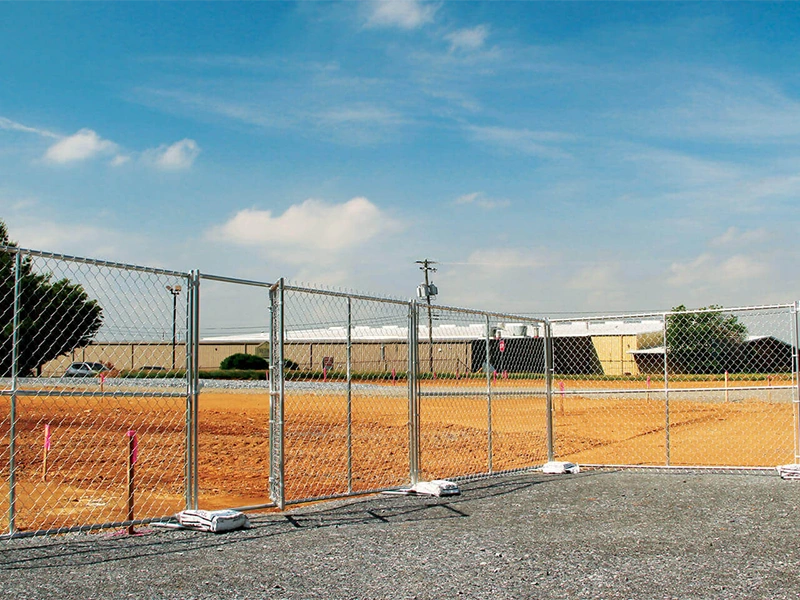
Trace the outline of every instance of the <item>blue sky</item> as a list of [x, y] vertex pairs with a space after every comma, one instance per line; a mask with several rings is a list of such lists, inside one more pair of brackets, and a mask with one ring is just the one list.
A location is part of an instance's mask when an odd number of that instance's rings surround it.
[[800, 296], [796, 276], [800, 181], [800, 3], [369, 2], [334, 3], [0, 3], [0, 214], [22, 246], [127, 262], [269, 280], [280, 277], [409, 298], [422, 277], [413, 261], [427, 257], [441, 262], [435, 277], [442, 303], [540, 314], [658, 310], [677, 305], [742, 305], [791, 301]]

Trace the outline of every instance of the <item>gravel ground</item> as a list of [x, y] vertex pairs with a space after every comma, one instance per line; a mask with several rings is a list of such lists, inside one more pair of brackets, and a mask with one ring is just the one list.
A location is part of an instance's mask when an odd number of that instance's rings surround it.
[[251, 515], [252, 529], [219, 535], [145, 528], [142, 535], [130, 537], [109, 532], [0, 542], [0, 588], [6, 598], [394, 598], [797, 598], [800, 593], [798, 505], [800, 501], [800, 482], [784, 481], [775, 475], [597, 472], [558, 476], [530, 474], [461, 483], [462, 496], [449, 498], [379, 496], [318, 504], [282, 513]]

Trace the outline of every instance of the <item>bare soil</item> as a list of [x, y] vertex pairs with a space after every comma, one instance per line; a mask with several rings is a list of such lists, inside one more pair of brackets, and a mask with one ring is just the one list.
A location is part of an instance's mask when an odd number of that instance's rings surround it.
[[[125, 520], [127, 504], [127, 430], [137, 431], [138, 455], [135, 467], [136, 517], [169, 515], [184, 507], [185, 403], [184, 398], [53, 396], [20, 398], [17, 409], [16, 529], [41, 529]], [[587, 464], [748, 466], [767, 467], [794, 461], [793, 403], [767, 401], [763, 394], [735, 402], [721, 402], [716, 390], [714, 402], [695, 397], [670, 402], [668, 413], [661, 398], [560, 395], [553, 401], [556, 458]], [[352, 426], [347, 428], [348, 402], [343, 393], [286, 393], [284, 463], [287, 501], [404, 485], [409, 479], [408, 401], [400, 384], [395, 393], [353, 395], [350, 407]], [[430, 479], [517, 469], [543, 463], [547, 459], [545, 401], [542, 394], [497, 396], [492, 400], [491, 440], [486, 397], [465, 394], [421, 399], [421, 469], [423, 478]], [[237, 507], [269, 503], [269, 394], [233, 392], [203, 391], [200, 402], [199, 475], [201, 508]], [[0, 423], [0, 468], [4, 476], [0, 492], [0, 527], [8, 528], [9, 419]], [[44, 424], [51, 424], [51, 444], [44, 478]], [[447, 389], [453, 382], [425, 382], [425, 389]], [[568, 381], [565, 389], [590, 388], [593, 383]], [[9, 415], [9, 398], [0, 398], [0, 414]], [[505, 381], [500, 384], [510, 391], [521, 382]], [[457, 385], [472, 388], [472, 382], [460, 381]], [[722, 382], [702, 382], [706, 388]], [[754, 389], [765, 382], [752, 382]]]

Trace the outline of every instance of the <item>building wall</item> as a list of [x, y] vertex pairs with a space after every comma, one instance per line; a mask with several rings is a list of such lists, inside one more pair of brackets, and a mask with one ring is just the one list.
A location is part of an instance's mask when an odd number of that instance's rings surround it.
[[[48, 362], [42, 368], [42, 376], [55, 376], [62, 375], [71, 362], [100, 362], [108, 364], [117, 370], [130, 370], [139, 369], [146, 366], [154, 366], [170, 370], [173, 364], [172, 345], [168, 342], [163, 343], [159, 342], [150, 344], [136, 343], [122, 343], [92, 344], [82, 348], [77, 348], [70, 353]], [[181, 345], [175, 345], [175, 366], [179, 369], [184, 368], [186, 358], [185, 347]]]
[[593, 336], [591, 339], [602, 368], [603, 374], [610, 376], [634, 375], [640, 375], [635, 357], [627, 351], [638, 349], [637, 335], [624, 336]]
[[[627, 351], [637, 349], [637, 336], [593, 336], [590, 343], [589, 338], [555, 338], [557, 359], [568, 361], [561, 365], [565, 372], [598, 372], [598, 361], [606, 375], [640, 374], [634, 357]], [[49, 362], [43, 368], [43, 376], [61, 375], [71, 362], [86, 361], [110, 363], [118, 370], [135, 370], [147, 366], [161, 367], [168, 370], [172, 368], [172, 347], [170, 342], [159, 342], [151, 344], [131, 343], [95, 344], [77, 349], [68, 355]], [[353, 342], [351, 352], [354, 372], [406, 372], [408, 364], [408, 350], [405, 342]], [[345, 343], [298, 342], [285, 344], [284, 357], [297, 363], [300, 370], [322, 371], [325, 356], [333, 360], [333, 370], [345, 370], [347, 351]], [[452, 342], [433, 342], [433, 370], [440, 373], [463, 373], [475, 370], [472, 340]], [[201, 370], [216, 370], [224, 359], [236, 353], [255, 354], [260, 344], [248, 343], [201, 343], [199, 347], [199, 365]], [[524, 361], [522, 355], [531, 352], [541, 352], [541, 342], [530, 338], [508, 338], [506, 355], [508, 371], [531, 370], [531, 366]], [[427, 341], [420, 339], [419, 354], [420, 372], [429, 372], [431, 355]], [[185, 347], [178, 344], [175, 349], [175, 364], [179, 369], [185, 366]], [[482, 341], [478, 341], [478, 361], [483, 365], [485, 350]], [[493, 362], [498, 362], [497, 340], [491, 340]], [[579, 352], [575, 342], [584, 339], [586, 348]], [[595, 356], [583, 357], [588, 351]], [[538, 357], [534, 362], [542, 362]]]

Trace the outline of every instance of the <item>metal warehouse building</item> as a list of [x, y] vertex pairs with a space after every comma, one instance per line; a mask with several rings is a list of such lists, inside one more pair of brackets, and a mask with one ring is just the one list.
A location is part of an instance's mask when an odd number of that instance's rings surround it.
[[[657, 320], [632, 321], [578, 321], [553, 323], [554, 370], [559, 373], [604, 374], [608, 375], [639, 374], [636, 358], [631, 352], [663, 343], [662, 322]], [[421, 372], [430, 372], [431, 354], [434, 372], [442, 373], [465, 373], [483, 370], [486, 358], [486, 326], [482, 324], [438, 324], [430, 331], [422, 324], [418, 331], [420, 366]], [[407, 368], [408, 328], [397, 326], [355, 326], [351, 331], [352, 370], [356, 372], [404, 372]], [[489, 363], [493, 368], [510, 372], [541, 372], [544, 364], [544, 340], [541, 326], [518, 323], [507, 323], [498, 325], [489, 342]], [[297, 364], [300, 369], [315, 370], [345, 368], [347, 351], [347, 329], [343, 327], [286, 330], [284, 356]], [[208, 337], [201, 340], [201, 363], [206, 368], [216, 367], [222, 359], [236, 352], [254, 352], [259, 345], [269, 342], [268, 332], [247, 335]], [[204, 365], [212, 357], [216, 365]]]

